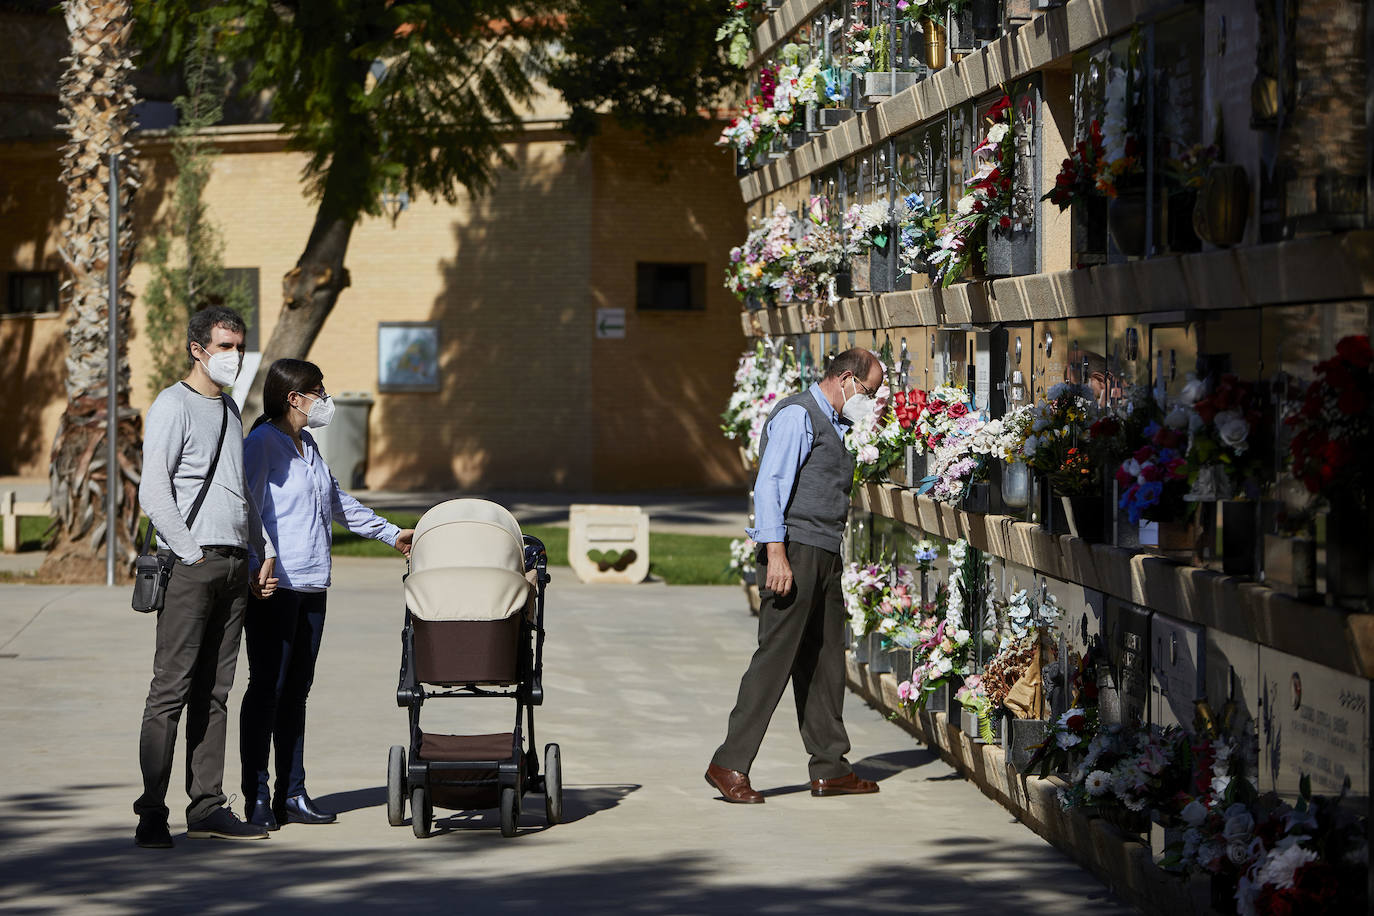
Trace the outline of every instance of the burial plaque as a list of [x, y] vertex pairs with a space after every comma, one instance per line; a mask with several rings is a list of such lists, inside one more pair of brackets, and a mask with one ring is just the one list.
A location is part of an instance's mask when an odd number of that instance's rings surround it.
[[1150, 675], [1151, 610], [1110, 597], [1106, 600], [1105, 641], [1112, 683], [1102, 686], [1099, 702], [1102, 721], [1129, 725], [1147, 721]]
[[1209, 704], [1220, 726], [1241, 740], [1240, 748], [1245, 760], [1244, 772], [1253, 783], [1257, 777], [1257, 725], [1259, 674], [1259, 644], [1210, 628], [1206, 632], [1206, 660], [1204, 676]]
[[1346, 777], [1350, 779], [1352, 796], [1367, 797], [1369, 789], [1370, 731], [1370, 682], [1261, 645], [1259, 652], [1260, 694], [1260, 790], [1275, 791], [1287, 799], [1297, 798], [1300, 777], [1310, 775], [1313, 794], [1337, 796]]
[[1151, 679], [1150, 683], [1151, 705], [1150, 723], [1163, 726], [1177, 725], [1191, 730], [1196, 710], [1196, 701], [1205, 696], [1205, 647], [1204, 628], [1156, 612], [1151, 621]]

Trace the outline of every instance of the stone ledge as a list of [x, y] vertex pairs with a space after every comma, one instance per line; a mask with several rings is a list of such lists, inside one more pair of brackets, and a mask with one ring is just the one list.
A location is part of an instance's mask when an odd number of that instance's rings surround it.
[[[1224, 310], [1374, 297], [1374, 230], [1354, 231], [1227, 250], [1180, 255], [982, 282], [959, 283], [943, 289], [937, 287], [843, 299], [828, 315], [820, 330], [844, 332], [904, 327], [1013, 322], [1199, 310]], [[805, 333], [800, 304], [757, 310], [759, 332], [770, 336]]]
[[1032, 830], [1088, 870], [1125, 901], [1147, 912], [1166, 912], [1180, 916], [1217, 916], [1211, 907], [1207, 882], [1189, 881], [1159, 869], [1153, 863], [1149, 847], [1140, 837], [1126, 834], [1109, 823], [1064, 810], [1057, 800], [1058, 780], [1025, 777], [1011, 769], [1000, 746], [980, 744], [949, 723], [944, 712], [911, 712], [900, 708], [896, 701], [896, 680], [891, 673], [873, 674], [849, 650], [846, 654], [846, 673], [849, 688], [933, 751], [988, 796], [1000, 804]]
[[1362, 678], [1374, 678], [1374, 615], [1302, 602], [1255, 583], [1179, 563], [1153, 554], [1086, 542], [1070, 536], [1055, 536], [1036, 525], [1005, 516], [968, 513], [891, 484], [867, 483], [855, 489], [854, 506], [908, 524], [950, 541], [961, 537], [978, 549], [1061, 580], [1073, 582], [1108, 595], [1291, 654]]
[[755, 31], [754, 44], [755, 49], [746, 66], [746, 70], [751, 70], [763, 62], [778, 45], [782, 43], [805, 22], [826, 7], [826, 0], [788, 0], [782, 6], [772, 12], [759, 26]]

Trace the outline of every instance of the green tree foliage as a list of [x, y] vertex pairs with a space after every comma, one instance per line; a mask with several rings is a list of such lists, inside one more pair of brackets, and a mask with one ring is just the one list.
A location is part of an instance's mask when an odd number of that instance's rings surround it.
[[558, 36], [560, 50], [551, 56], [547, 77], [549, 85], [562, 94], [571, 109], [566, 127], [581, 145], [597, 133], [600, 113], [607, 113], [629, 128], [641, 131], [656, 141], [701, 131], [704, 115], [720, 104], [740, 75], [726, 59], [716, 39], [723, 8], [722, 0], [674, 0], [670, 2], [644, 2], [640, 0], [575, 0], [567, 5], [565, 25]]
[[221, 120], [224, 89], [223, 72], [214, 54], [210, 34], [203, 30], [194, 38], [184, 63], [186, 93], [175, 100], [180, 122], [174, 130], [171, 151], [177, 173], [170, 211], [164, 229], [151, 241], [148, 261], [152, 274], [144, 296], [147, 318], [146, 333], [154, 367], [149, 378], [149, 392], [155, 394], [186, 374], [186, 356], [183, 342], [186, 323], [191, 313], [210, 304], [225, 305], [243, 312], [252, 300], [248, 289], [227, 280], [223, 263], [223, 244], [208, 214], [204, 196], [216, 153], [203, 131]]

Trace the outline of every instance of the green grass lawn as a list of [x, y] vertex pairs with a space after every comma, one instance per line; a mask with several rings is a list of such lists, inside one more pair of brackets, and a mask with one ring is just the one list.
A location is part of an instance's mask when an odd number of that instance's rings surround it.
[[[650, 532], [650, 573], [674, 585], [736, 584], [738, 580], [728, 573], [730, 537]], [[354, 535], [335, 523], [333, 554], [340, 556], [394, 556], [395, 552], [384, 543]], [[524, 532], [540, 539], [547, 548], [551, 565], [568, 565], [568, 528], [555, 526], [533, 525], [523, 528]], [[20, 551], [42, 550], [42, 537], [49, 524], [48, 517], [25, 517], [20, 519]], [[396, 513], [387, 517], [402, 527], [413, 527], [420, 517], [416, 514]]]
[[[737, 579], [728, 574], [730, 537], [650, 532], [650, 572], [670, 584], [737, 584]], [[381, 556], [394, 555], [394, 551], [382, 542], [355, 536], [335, 523], [333, 554], [343, 556]], [[568, 528], [543, 525], [523, 526], [524, 533], [537, 537], [545, 544], [552, 565], [568, 565]], [[394, 523], [403, 527], [412, 527], [418, 522], [419, 515], [396, 513], [386, 516]]]

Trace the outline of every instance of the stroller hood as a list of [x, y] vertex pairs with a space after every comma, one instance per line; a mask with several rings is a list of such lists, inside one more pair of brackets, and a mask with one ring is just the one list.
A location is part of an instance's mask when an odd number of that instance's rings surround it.
[[469, 620], [486, 621], [503, 619], [523, 609], [532, 610], [535, 585], [524, 569], [523, 536], [515, 519], [503, 506], [482, 499], [455, 499], [440, 504], [427, 511], [416, 526], [405, 589], [407, 606], [415, 617], [425, 620]]

